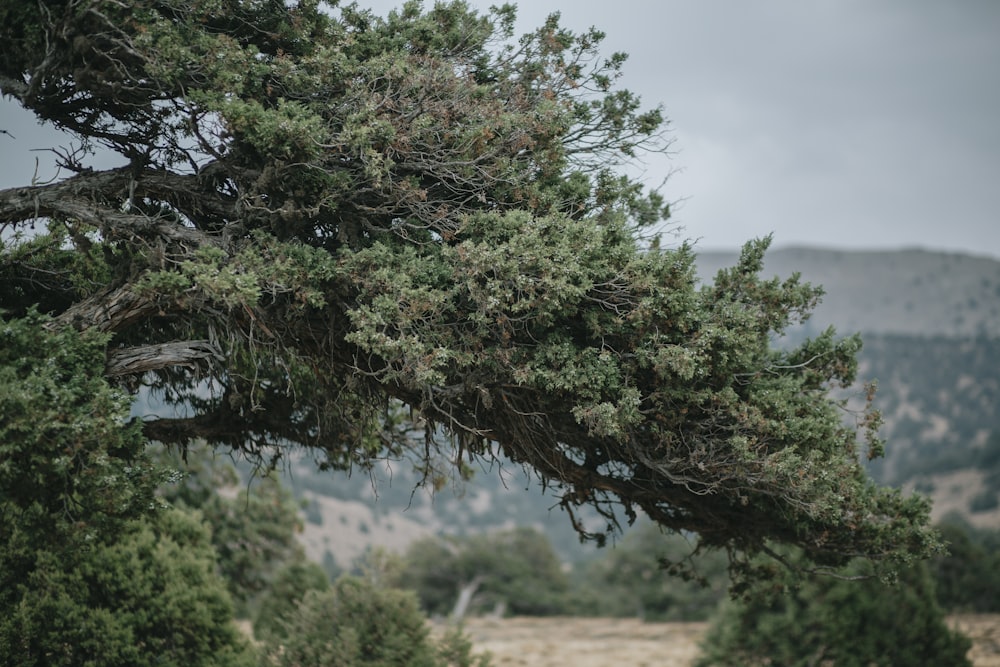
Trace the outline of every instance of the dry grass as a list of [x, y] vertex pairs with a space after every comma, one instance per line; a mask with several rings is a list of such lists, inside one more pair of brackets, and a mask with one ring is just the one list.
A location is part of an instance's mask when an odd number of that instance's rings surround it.
[[[490, 651], [495, 667], [562, 667], [569, 664], [578, 667], [618, 667], [627, 665], [637, 667], [690, 667], [699, 653], [698, 644], [708, 625], [703, 623], [645, 623], [632, 619], [531, 618], [518, 617], [509, 619], [475, 618], [466, 620], [465, 630], [473, 642], [477, 652]], [[1000, 615], [969, 615], [952, 617], [949, 622], [972, 638], [974, 645], [969, 655], [975, 667], [1000, 667]]]
[[974, 641], [969, 656], [975, 667], [1000, 667], [1000, 614], [992, 614], [990, 615], [957, 615], [949, 618], [949, 624], [964, 633]]
[[464, 629], [472, 640], [477, 652], [490, 651], [494, 667], [561, 667], [572, 664], [576, 667], [635, 666], [679, 667], [690, 665], [698, 654], [697, 643], [707, 627], [705, 623], [644, 623], [635, 619], [541, 618], [514, 617], [505, 619], [481, 618], [468, 619]]

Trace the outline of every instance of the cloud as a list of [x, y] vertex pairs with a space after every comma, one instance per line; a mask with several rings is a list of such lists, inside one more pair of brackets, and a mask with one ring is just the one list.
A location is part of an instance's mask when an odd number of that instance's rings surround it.
[[[735, 247], [751, 236], [775, 232], [776, 244], [890, 248], [920, 246], [1000, 256], [1000, 122], [1000, 4], [991, 0], [883, 0], [877, 3], [861, 0], [763, 0], [749, 4], [722, 0], [619, 0], [535, 1], [522, 3], [519, 26], [523, 31], [539, 25], [550, 12], [561, 11], [564, 24], [580, 32], [593, 25], [607, 32], [606, 49], [631, 53], [623, 83], [642, 95], [648, 106], [662, 104], [671, 120], [677, 153], [671, 160], [653, 160], [643, 175], [654, 186], [674, 170], [664, 194], [678, 201], [677, 221], [706, 247]], [[9, 129], [19, 140], [0, 135], [0, 186], [24, 184], [36, 156], [24, 147], [43, 147], [46, 139], [6, 102], [0, 108], [0, 128]], [[401, 3], [384, 0], [361, 2], [381, 15]], [[471, 5], [485, 11], [495, 0], [472, 0]]]

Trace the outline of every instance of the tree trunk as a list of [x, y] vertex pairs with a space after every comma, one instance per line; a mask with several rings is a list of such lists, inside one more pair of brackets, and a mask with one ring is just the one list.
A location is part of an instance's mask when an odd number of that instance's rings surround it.
[[453, 622], [460, 622], [464, 616], [471, 601], [484, 579], [485, 578], [481, 575], [475, 577], [472, 581], [462, 586], [450, 617]]

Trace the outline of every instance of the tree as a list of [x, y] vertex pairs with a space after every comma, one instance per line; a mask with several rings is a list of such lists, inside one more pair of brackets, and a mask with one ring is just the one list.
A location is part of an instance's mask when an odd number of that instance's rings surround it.
[[233, 623], [231, 601], [216, 571], [215, 554], [207, 531], [194, 517], [162, 507], [154, 491], [170, 474], [147, 457], [138, 425], [123, 426], [129, 412], [128, 398], [108, 385], [103, 375], [107, 335], [92, 331], [80, 333], [70, 327], [47, 331], [45, 317], [29, 312], [24, 318], [0, 319], [0, 663], [7, 665], [252, 665], [254, 657]]
[[44, 325], [50, 319], [32, 310], [20, 318], [7, 319], [0, 311], [0, 518], [0, 542], [10, 542], [17, 530], [42, 536], [50, 544], [65, 544], [112, 535], [122, 523], [145, 515], [155, 503], [156, 486], [169, 474], [149, 461], [138, 425], [122, 426], [128, 415], [128, 397], [110, 387], [102, 375], [107, 336], [94, 331], [80, 333], [72, 329], [47, 330]]
[[970, 525], [960, 517], [952, 515], [946, 518], [938, 527], [947, 541], [948, 553], [937, 556], [930, 561], [929, 566], [934, 580], [937, 602], [949, 613], [1000, 613], [1000, 530], [978, 529]]
[[468, 642], [459, 633], [453, 633], [440, 642], [431, 639], [429, 628], [411, 592], [379, 586], [364, 578], [345, 576], [337, 580], [329, 591], [308, 591], [291, 617], [289, 625], [297, 630], [282, 641], [275, 637], [265, 645], [266, 656], [264, 663], [278, 666], [343, 667], [379, 666], [464, 667], [474, 665], [485, 667], [489, 658], [472, 656]]
[[[824, 568], [860, 554], [886, 564], [934, 551], [926, 502], [873, 486], [856, 460], [867, 431], [871, 456], [880, 455], [876, 414], [861, 407], [857, 429], [827, 390], [854, 381], [859, 340], [826, 333], [791, 350], [774, 350], [771, 339], [809, 314], [821, 291], [798, 281], [760, 278], [767, 239], [748, 243], [737, 266], [719, 273], [711, 287], [696, 284], [693, 247], [644, 247], [640, 237], [670, 213], [662, 195], [623, 174], [622, 165], [670, 147], [663, 114], [616, 85], [626, 57], [599, 57], [600, 31], [571, 34], [552, 16], [537, 30], [515, 41], [511, 5], [480, 16], [459, 1], [424, 9], [412, 1], [383, 19], [353, 6], [326, 8], [316, 1], [148, 0], [125, 4], [106, 0], [13, 1], [0, 6], [0, 90], [79, 142], [56, 151], [68, 178], [1, 191], [0, 302], [12, 318], [26, 318], [33, 308], [52, 317], [45, 330], [77, 329], [105, 335], [104, 379], [133, 393], [143, 386], [182, 410], [141, 424], [143, 437], [182, 448], [197, 438], [270, 462], [293, 446], [307, 446], [324, 469], [365, 466], [375, 457], [412, 454], [431, 478], [466, 459], [502, 457], [529, 467], [552, 488], [582, 535], [602, 540], [608, 532], [587, 527], [575, 510], [589, 504], [606, 517], [609, 532], [641, 511], [666, 529], [692, 532], [741, 559], [779, 541], [801, 546]], [[95, 146], [111, 150], [124, 161], [120, 168], [94, 171], [87, 162]]]
[[[650, 621], [705, 621], [716, 611], [719, 604], [726, 596], [726, 569], [725, 556], [717, 551], [693, 556], [690, 540], [681, 535], [664, 535], [657, 525], [644, 521], [632, 528], [621, 542], [598, 559], [587, 564], [578, 575], [579, 613], [592, 616], [637, 616]], [[683, 579], [672, 574], [682, 574]]]
[[256, 663], [256, 657], [233, 621], [233, 608], [224, 583], [215, 572], [215, 555], [206, 529], [195, 517], [176, 510], [158, 512], [153, 518], [129, 521], [113, 538], [77, 544], [72, 548], [46, 547], [22, 532], [16, 532], [13, 539], [0, 545], [0, 566], [5, 580], [0, 601], [0, 663], [14, 666], [87, 665], [128, 666], [151, 665], [248, 667]]
[[[917, 667], [930, 664], [953, 667], [968, 667], [972, 663], [965, 657], [972, 642], [947, 626], [941, 609], [935, 601], [933, 583], [924, 562], [901, 570], [899, 581], [889, 585], [872, 576], [862, 581], [850, 581], [829, 577], [819, 577], [787, 590], [778, 585], [725, 608], [710, 628], [702, 644], [704, 653], [697, 663], [700, 667], [721, 666], [778, 665], [782, 666], [833, 665], [848, 667]], [[854, 563], [852, 574], [859, 576], [871, 575], [863, 563]]]
[[218, 568], [236, 605], [237, 617], [246, 618], [252, 616], [251, 609], [256, 598], [269, 588], [277, 572], [287, 565], [303, 561], [305, 557], [304, 550], [297, 540], [302, 524], [298, 506], [291, 493], [274, 474], [255, 478], [242, 489], [238, 474], [231, 464], [214, 459], [210, 451], [191, 447], [183, 458], [166, 451], [158, 452], [171, 468], [183, 473], [184, 478], [160, 487], [159, 496], [175, 506], [196, 509], [211, 529], [211, 540], [217, 554]]
[[308, 591], [326, 591], [330, 588], [329, 580], [322, 567], [313, 562], [303, 560], [287, 564], [279, 570], [261, 598], [254, 619], [254, 636], [260, 640], [281, 640], [289, 637], [290, 623], [298, 606]]
[[466, 609], [489, 612], [499, 607], [516, 615], [535, 615], [539, 616], [568, 613], [569, 583], [560, 562], [545, 535], [531, 528], [516, 528], [495, 533], [461, 538], [427, 538], [414, 542], [404, 555], [404, 566], [397, 578], [399, 587], [414, 590], [427, 613], [443, 616], [453, 614], [460, 619]]

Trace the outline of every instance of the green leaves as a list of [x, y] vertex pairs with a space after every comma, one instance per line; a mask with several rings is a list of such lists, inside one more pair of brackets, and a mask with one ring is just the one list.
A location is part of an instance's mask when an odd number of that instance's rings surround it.
[[[74, 549], [58, 550], [41, 535], [17, 533], [17, 539], [0, 545], [0, 580], [3, 584], [0, 605], [0, 662], [12, 665], [98, 665], [117, 666], [146, 665], [247, 667], [255, 662], [250, 648], [232, 620], [232, 607], [221, 580], [215, 573], [215, 560], [207, 530], [194, 519], [176, 511], [165, 511], [146, 520], [129, 522], [112, 538], [77, 544]], [[14, 549], [26, 543], [28, 548], [20, 553]]]
[[[819, 292], [797, 280], [762, 280], [759, 276], [766, 240], [748, 245], [740, 265], [720, 274], [714, 285], [698, 288], [692, 277], [689, 249], [642, 254], [616, 228], [554, 216], [541, 219], [509, 214], [470, 216], [450, 245], [416, 247], [387, 243], [342, 256], [342, 281], [361, 285], [347, 340], [389, 362], [375, 374], [380, 384], [410, 388], [421, 411], [457, 428], [491, 425], [486, 437], [500, 439], [512, 457], [538, 462], [552, 479], [567, 482], [569, 469], [578, 470], [578, 487], [609, 485], [665, 525], [699, 530], [707, 543], [754, 551], [775, 528], [793, 542], [825, 525], [823, 537], [808, 542], [820, 559], [834, 556], [860, 536], [858, 516], [885, 516], [888, 522], [863, 537], [885, 558], [896, 558], [888, 547], [887, 531], [908, 531], [926, 520], [925, 504], [878, 491], [867, 481], [858, 463], [856, 436], [827, 392], [853, 381], [858, 339], [836, 340], [831, 330], [789, 352], [772, 349], [771, 342], [793, 319], [807, 315]], [[697, 518], [705, 505], [741, 524], [740, 533], [726, 520], [716, 527]], [[934, 547], [930, 531], [918, 528], [909, 544], [919, 551]], [[475, 392], [491, 411], [472, 408], [462, 391]], [[538, 432], [528, 423], [543, 418], [547, 431]], [[519, 439], [504, 439], [508, 428], [517, 429]]]
[[472, 657], [467, 644], [459, 634], [446, 637], [439, 642], [431, 639], [425, 618], [418, 608], [415, 597], [410, 592], [377, 586], [365, 578], [341, 577], [329, 591], [308, 591], [289, 620], [289, 626], [295, 628], [295, 633], [287, 638], [270, 641], [265, 646], [267, 664], [292, 667], [303, 664], [334, 667], [362, 667], [366, 665], [392, 667], [412, 666], [417, 667], [488, 665], [488, 659]]
[[[916, 666], [930, 664], [965, 667], [971, 664], [965, 656], [971, 645], [968, 639], [948, 627], [942, 611], [934, 599], [933, 584], [924, 564], [903, 568], [899, 582], [888, 584], [874, 577], [862, 562], [854, 562], [847, 573], [853, 577], [869, 577], [862, 581], [846, 581], [829, 576], [822, 576], [783, 587], [780, 579], [723, 608], [715, 620], [702, 646], [703, 654], [697, 663], [700, 667], [775, 664], [787, 665], [832, 664], [859, 667], [871, 665]], [[804, 565], [798, 553], [789, 559]]]
[[297, 242], [281, 242], [269, 235], [257, 233], [254, 244], [247, 244], [232, 256], [216, 246], [205, 246], [194, 252], [192, 258], [180, 263], [176, 270], [148, 272], [134, 283], [139, 293], [161, 300], [168, 298], [192, 309], [205, 302], [231, 309], [239, 308], [252, 309], [270, 301], [285, 299], [291, 302], [292, 309], [300, 311], [306, 307], [321, 308], [326, 304], [326, 293], [335, 274], [335, 263], [327, 253]]
[[233, 100], [224, 102], [220, 110], [230, 130], [249, 146], [271, 159], [308, 162], [319, 158], [324, 145], [328, 143], [322, 119], [300, 103], [279, 98], [274, 105], [263, 106], [258, 100]]
[[106, 337], [95, 333], [79, 333], [71, 329], [50, 330], [45, 327], [49, 319], [32, 313], [22, 319], [0, 319], [0, 498], [16, 512], [23, 513], [22, 520], [41, 530], [96, 533], [123, 519], [148, 513], [153, 505], [153, 490], [163, 476], [143, 455], [144, 442], [137, 424], [126, 425], [130, 403], [125, 395], [112, 389], [103, 378]]

